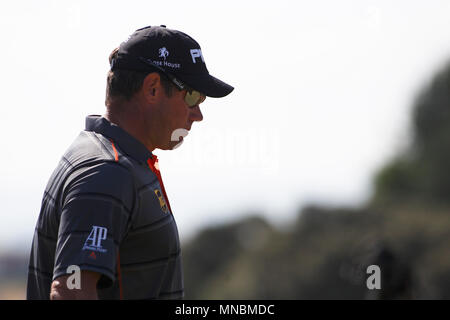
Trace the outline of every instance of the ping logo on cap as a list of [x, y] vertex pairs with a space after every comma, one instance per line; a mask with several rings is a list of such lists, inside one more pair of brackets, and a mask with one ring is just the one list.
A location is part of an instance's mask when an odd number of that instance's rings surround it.
[[193, 63], [195, 64], [196, 62], [196, 58], [201, 58], [201, 59], [203, 63], [205, 62], [202, 54], [201, 49], [190, 49], [190, 53], [192, 58]]

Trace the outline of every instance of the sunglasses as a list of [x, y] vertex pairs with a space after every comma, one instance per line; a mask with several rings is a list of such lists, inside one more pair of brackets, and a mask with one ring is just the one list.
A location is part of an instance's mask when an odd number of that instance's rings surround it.
[[173, 76], [172, 74], [168, 73], [162, 68], [150, 61], [140, 56], [141, 61], [157, 69], [163, 73], [180, 91], [186, 90], [184, 98], [185, 103], [191, 108], [201, 103], [206, 99], [205, 95], [191, 88], [181, 81]]

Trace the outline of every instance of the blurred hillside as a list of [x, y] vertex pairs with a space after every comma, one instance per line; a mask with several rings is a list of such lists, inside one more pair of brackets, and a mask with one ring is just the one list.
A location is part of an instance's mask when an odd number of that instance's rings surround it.
[[450, 171], [447, 166], [450, 162], [450, 64], [446, 65], [417, 96], [412, 112], [411, 122], [412, 128], [411, 141], [408, 147], [397, 154], [396, 158], [386, 165], [375, 178], [375, 192], [372, 202], [377, 205], [405, 202], [412, 200], [423, 203], [437, 203], [450, 204]]
[[[276, 230], [258, 216], [231, 224], [205, 230], [183, 248], [185, 275], [186, 298], [193, 299], [414, 299], [450, 298], [450, 259], [448, 255], [450, 234], [450, 212], [448, 207], [434, 208], [405, 204], [380, 211], [311, 207], [305, 208], [299, 215], [299, 219], [284, 231]], [[373, 264], [379, 265], [382, 271], [382, 290], [371, 291], [366, 288], [367, 267]]]
[[[374, 178], [374, 192], [372, 198], [359, 208], [328, 208], [317, 204], [300, 209], [296, 220], [284, 229], [275, 228], [257, 214], [233, 223], [204, 229], [188, 242], [183, 244], [186, 299], [450, 299], [450, 195], [450, 171], [447, 167], [450, 162], [450, 65], [446, 65], [420, 92], [412, 109], [412, 128], [410, 144], [383, 167]], [[10, 255], [0, 258], [0, 299], [20, 299], [25, 297], [25, 280], [28, 258]], [[381, 267], [381, 290], [370, 290], [366, 288], [367, 267], [373, 263]]]

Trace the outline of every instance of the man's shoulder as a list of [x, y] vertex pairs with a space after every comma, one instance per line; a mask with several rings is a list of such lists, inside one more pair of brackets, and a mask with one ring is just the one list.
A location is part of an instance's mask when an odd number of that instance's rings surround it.
[[115, 162], [118, 167], [122, 167], [132, 173], [136, 170], [137, 165], [139, 168], [140, 163], [123, 151], [120, 145], [118, 145], [110, 138], [99, 133], [91, 131], [81, 131], [77, 138], [73, 142], [63, 155], [62, 160], [66, 162], [71, 168], [77, 168], [95, 165], [103, 163], [110, 164]]
[[109, 198], [120, 199], [130, 211], [131, 205], [136, 193], [136, 180], [134, 175], [130, 169], [123, 165], [117, 162], [108, 160], [101, 160], [94, 162], [87, 162], [74, 167], [68, 175], [62, 188], [62, 202], [64, 207], [70, 201], [86, 195], [97, 198], [108, 196]]
[[72, 165], [76, 165], [83, 162], [90, 161], [115, 161], [115, 152], [112, 144], [110, 140], [106, 137], [98, 133], [90, 131], [81, 131], [77, 138], [73, 142], [70, 146], [65, 153], [63, 157]]
[[67, 179], [65, 185], [66, 186], [76, 181], [83, 181], [83, 183], [96, 184], [103, 186], [120, 184], [129, 186], [134, 180], [134, 175], [129, 161], [123, 161], [123, 157], [119, 162], [118, 152], [112, 141], [100, 134], [90, 131], [82, 131], [65, 153], [63, 156], [62, 161], [67, 163], [70, 169], [67, 173]]
[[107, 183], [113, 178], [119, 183], [129, 183], [133, 180], [132, 173], [127, 167], [115, 161], [114, 151], [112, 147], [108, 146], [108, 138], [91, 131], [81, 131], [80, 133], [61, 157], [48, 182], [45, 193], [55, 199], [60, 197], [60, 192], [73, 182], [80, 181], [85, 181], [89, 178], [94, 181], [102, 181]]

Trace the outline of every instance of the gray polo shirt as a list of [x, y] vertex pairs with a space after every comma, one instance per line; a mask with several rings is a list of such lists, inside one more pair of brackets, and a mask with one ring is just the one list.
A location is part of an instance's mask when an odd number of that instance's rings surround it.
[[50, 288], [53, 280], [68, 273], [69, 266], [76, 265], [82, 270], [90, 270], [102, 274], [97, 286], [100, 299], [157, 299], [178, 299], [184, 296], [180, 245], [177, 227], [164, 191], [156, 174], [152, 171], [150, 163], [155, 156], [142, 144], [122, 129], [99, 116], [87, 116], [86, 129], [82, 131], [63, 156], [51, 177], [45, 190], [40, 213], [35, 230], [30, 257], [27, 290], [27, 299], [49, 299]]

